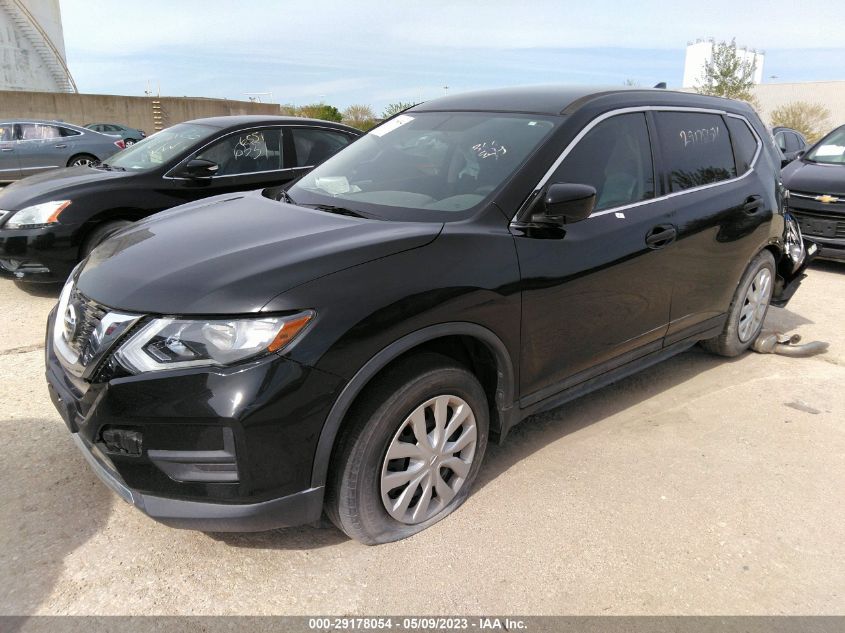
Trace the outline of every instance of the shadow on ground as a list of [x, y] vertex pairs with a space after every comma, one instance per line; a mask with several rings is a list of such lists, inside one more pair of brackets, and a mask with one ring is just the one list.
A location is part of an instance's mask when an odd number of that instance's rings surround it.
[[14, 281], [15, 286], [22, 291], [31, 296], [42, 297], [48, 297], [58, 298], [61, 292], [63, 284], [59, 283], [31, 283]]

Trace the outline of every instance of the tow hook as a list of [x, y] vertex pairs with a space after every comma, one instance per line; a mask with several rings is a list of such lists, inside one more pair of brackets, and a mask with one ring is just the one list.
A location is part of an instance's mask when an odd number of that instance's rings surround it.
[[807, 357], [826, 352], [830, 343], [815, 341], [800, 345], [801, 336], [797, 334], [789, 335], [779, 332], [763, 330], [758, 336], [751, 347], [756, 352], [765, 354], [770, 353], [793, 357]]

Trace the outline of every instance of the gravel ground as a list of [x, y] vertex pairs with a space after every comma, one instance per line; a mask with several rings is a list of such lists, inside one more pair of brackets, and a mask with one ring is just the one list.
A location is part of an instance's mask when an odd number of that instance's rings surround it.
[[0, 434], [0, 570], [0, 614], [484, 614], [845, 614], [845, 327], [845, 265], [817, 264], [787, 310], [772, 309], [768, 324], [832, 343], [829, 353], [804, 360], [750, 353], [730, 362], [694, 350], [519, 426], [503, 447], [492, 446], [472, 497], [459, 512], [407, 541], [376, 547], [362, 546], [333, 529], [298, 528], [259, 534], [217, 535], [170, 529], [151, 521], [112, 494], [92, 474], [48, 399], [42, 375], [43, 323], [59, 289], [0, 282]]

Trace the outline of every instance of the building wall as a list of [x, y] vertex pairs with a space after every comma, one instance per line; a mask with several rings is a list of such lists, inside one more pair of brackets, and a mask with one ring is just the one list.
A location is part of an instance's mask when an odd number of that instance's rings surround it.
[[845, 124], [845, 81], [830, 81], [826, 82], [776, 83], [761, 84], [753, 87], [753, 92], [759, 104], [759, 113], [767, 124], [771, 124], [771, 112], [778, 107], [799, 101], [821, 104], [830, 111], [829, 124], [829, 130]]
[[[155, 130], [152, 98], [111, 95], [6, 91], [0, 93], [0, 119], [26, 118], [59, 120], [80, 125], [96, 122], [115, 122], [144, 130], [149, 134]], [[162, 97], [155, 100], [160, 101], [165, 127], [184, 121], [199, 118], [224, 115], [259, 114], [277, 115], [281, 112], [278, 104], [260, 103], [215, 99], [180, 97]]]
[[[683, 81], [683, 88], [694, 88], [702, 81], [705, 66], [712, 58], [714, 42], [710, 40], [699, 40], [693, 43], [688, 44], [686, 51]], [[738, 46], [737, 52], [741, 59], [746, 62], [756, 60], [756, 66], [753, 79], [756, 84], [762, 83], [764, 59], [763, 53]]]
[[[34, 29], [29, 29], [25, 33], [13, 20], [10, 11], [14, 11], [14, 3], [9, 0], [0, 1], [0, 90], [59, 91], [63, 89], [57, 82], [35, 45], [33, 38], [41, 39]], [[46, 33], [65, 61], [66, 58], [59, 0], [25, 0], [24, 4]]]

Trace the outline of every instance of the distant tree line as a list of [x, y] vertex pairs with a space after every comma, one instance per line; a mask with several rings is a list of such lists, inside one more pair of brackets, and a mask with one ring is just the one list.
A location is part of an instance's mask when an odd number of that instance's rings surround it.
[[281, 105], [281, 111], [283, 115], [318, 119], [343, 123], [367, 132], [381, 121], [412, 107], [417, 104], [409, 102], [396, 102], [388, 105], [379, 118], [371, 106], [364, 104], [354, 104], [349, 106], [342, 111], [332, 105], [320, 103], [309, 104], [300, 106], [288, 105]]

